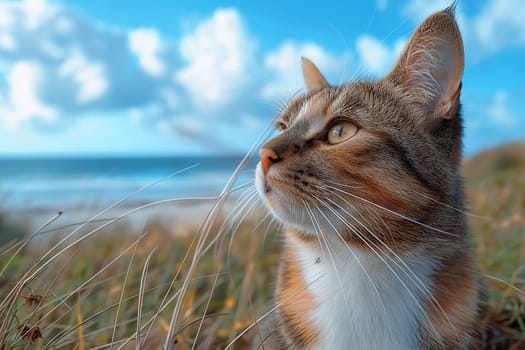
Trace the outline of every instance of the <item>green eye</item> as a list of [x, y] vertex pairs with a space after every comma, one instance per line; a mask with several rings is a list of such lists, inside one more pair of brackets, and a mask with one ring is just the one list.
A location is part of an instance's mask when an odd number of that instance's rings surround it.
[[336, 144], [344, 141], [352, 137], [357, 133], [358, 129], [356, 125], [350, 122], [340, 122], [331, 127], [328, 132], [327, 141], [330, 144]]

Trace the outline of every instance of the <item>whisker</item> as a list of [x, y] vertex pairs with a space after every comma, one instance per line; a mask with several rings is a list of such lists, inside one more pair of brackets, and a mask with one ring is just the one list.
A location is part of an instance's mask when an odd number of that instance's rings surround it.
[[365, 202], [387, 212], [396, 216], [423, 227], [448, 236], [456, 237], [460, 236], [458, 234], [449, 232], [418, 221], [414, 219], [402, 214], [384, 207], [376, 203], [349, 192], [345, 191], [333, 186], [328, 185], [329, 188], [348, 195], [352, 197]]
[[303, 204], [309, 215], [311, 221], [317, 234], [316, 236], [322, 248], [322, 244], [321, 240], [323, 241], [327, 250], [329, 256], [340, 287], [343, 294], [343, 296], [348, 313], [350, 310], [344, 286], [336, 265], [336, 263], [328, 242], [326, 238], [323, 234], [321, 230], [320, 225], [316, 217], [307, 203], [303, 199]]
[[[381, 302], [382, 308], [386, 314], [386, 307], [383, 298], [379, 292], [376, 285], [367, 270], [364, 266], [351, 247], [343, 238], [339, 232], [324, 213], [320, 209], [319, 212], [325, 219], [328, 224], [329, 224], [350, 253], [361, 268], [369, 281], [377, 297]], [[321, 204], [326, 207], [329, 206], [318, 198], [314, 196]]]
[[492, 218], [485, 216], [479, 215], [472, 213], [467, 210], [463, 210], [455, 207], [431, 197], [421, 192], [414, 192], [414, 193], [441, 205], [454, 210], [462, 214], [475, 218], [487, 220], [491, 220]]
[[[410, 267], [406, 263], [401, 257], [400, 257], [385, 243], [373, 232], [368, 227], [358, 220], [350, 213], [342, 207], [341, 210], [355, 221], [362, 227], [380, 243], [401, 263], [401, 266], [387, 254], [385, 256], [404, 272], [405, 274], [425, 296], [429, 297], [431, 301], [437, 309], [441, 313], [452, 328], [456, 328], [454, 326], [438, 301], [437, 301], [432, 293]], [[366, 243], [368, 247], [374, 251], [379, 258], [381, 256], [367, 243], [368, 239], [356, 230], [348, 226], [358, 237]], [[333, 210], [334, 214], [349, 224], [340, 214]], [[339, 198], [349, 204], [346, 200], [337, 194], [335, 195]], [[326, 199], [334, 205], [338, 205], [329, 198]], [[375, 243], [370, 241], [370, 243], [380, 250]], [[385, 262], [385, 263], [390, 270], [390, 266]], [[424, 311], [423, 315], [427, 315]], [[438, 331], [435, 335], [439, 335]]]
[[[340, 219], [343, 223], [365, 243], [368, 247], [385, 265], [393, 274], [409, 294], [414, 301], [417, 307], [420, 311], [424, 318], [429, 318], [419, 300], [408, 287], [398, 274], [387, 262], [382, 255], [377, 252], [370, 244], [374, 245], [380, 252], [382, 252], [377, 245], [371, 242], [356, 229], [345, 219], [338, 213], [335, 211], [333, 211], [334, 215]], [[403, 268], [398, 265], [392, 258], [387, 255], [384, 255], [388, 258], [399, 268], [403, 271]], [[434, 326], [430, 323], [429, 323], [432, 327], [437, 335], [439, 335]], [[415, 286], [421, 290], [416, 282]]]

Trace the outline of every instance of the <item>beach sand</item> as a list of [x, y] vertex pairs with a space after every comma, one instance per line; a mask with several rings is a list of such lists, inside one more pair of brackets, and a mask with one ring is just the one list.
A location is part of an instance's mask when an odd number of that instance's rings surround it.
[[[102, 225], [107, 222], [114, 221], [113, 225], [123, 225], [127, 227], [131, 234], [139, 233], [152, 223], [169, 229], [173, 235], [185, 236], [197, 231], [213, 208], [217, 200], [195, 200], [171, 201], [167, 200], [161, 203], [125, 203], [108, 209], [91, 205], [84, 207], [80, 206], [67, 208], [28, 208], [7, 211], [5, 216], [12, 225], [22, 227], [29, 233], [34, 232], [56, 215], [60, 210], [62, 213], [59, 218], [53, 221], [46, 229], [66, 227], [60, 231], [66, 234], [79, 225], [88, 221], [94, 222], [90, 226]], [[235, 215], [234, 211], [238, 211], [235, 206], [238, 198], [230, 197], [224, 201], [218, 216], [222, 220]], [[259, 218], [263, 215], [261, 208], [254, 209], [255, 215], [250, 215], [250, 218]]]

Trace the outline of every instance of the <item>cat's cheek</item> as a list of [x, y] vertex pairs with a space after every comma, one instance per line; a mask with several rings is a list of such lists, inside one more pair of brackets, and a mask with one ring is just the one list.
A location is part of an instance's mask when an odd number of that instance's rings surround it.
[[279, 209], [280, 200], [274, 198], [276, 193], [272, 191], [267, 191], [266, 181], [265, 176], [259, 163], [256, 168], [255, 182], [257, 191], [259, 195], [263, 200], [264, 204], [277, 220], [283, 223], [288, 223], [287, 217], [281, 213], [282, 208]]
[[265, 204], [268, 208], [269, 209], [273, 211], [272, 208], [272, 198], [271, 193], [267, 191], [266, 181], [265, 176], [263, 172], [261, 167], [261, 163], [258, 163], [257, 167], [256, 168], [255, 183], [257, 191]]

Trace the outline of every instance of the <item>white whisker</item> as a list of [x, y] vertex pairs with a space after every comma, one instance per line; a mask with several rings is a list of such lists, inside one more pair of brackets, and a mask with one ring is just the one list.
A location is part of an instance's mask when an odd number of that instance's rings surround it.
[[336, 187], [327, 185], [329, 186], [327, 187], [336, 191], [341, 192], [359, 200], [367, 203], [382, 210], [406, 220], [413, 223], [421, 226], [428, 229], [450, 236], [457, 237], [459, 234], [449, 232], [418, 221], [414, 219], [402, 214], [384, 207], [376, 203], [364, 198], [346, 191], [340, 189]]

